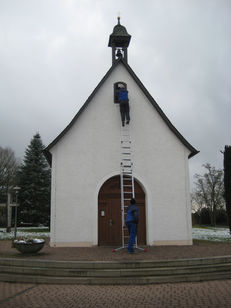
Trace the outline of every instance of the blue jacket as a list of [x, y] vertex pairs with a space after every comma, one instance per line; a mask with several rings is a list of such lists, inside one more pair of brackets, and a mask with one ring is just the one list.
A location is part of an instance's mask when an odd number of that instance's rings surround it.
[[125, 89], [120, 89], [118, 95], [119, 102], [120, 101], [128, 101], [128, 91]]
[[138, 223], [139, 219], [139, 209], [137, 205], [135, 204], [131, 204], [133, 205], [129, 205], [127, 209], [126, 222], [131, 222]]

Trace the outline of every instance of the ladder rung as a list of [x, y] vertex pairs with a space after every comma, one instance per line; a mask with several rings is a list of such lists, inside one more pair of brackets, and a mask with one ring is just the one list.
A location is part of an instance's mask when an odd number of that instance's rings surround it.
[[122, 185], [125, 187], [132, 187], [132, 185]]

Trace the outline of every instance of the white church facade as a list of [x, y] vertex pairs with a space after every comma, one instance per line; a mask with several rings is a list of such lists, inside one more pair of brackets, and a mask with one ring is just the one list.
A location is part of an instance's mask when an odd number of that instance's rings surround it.
[[127, 48], [131, 38], [118, 19], [118, 23], [115, 27], [108, 44], [112, 49], [112, 66], [89, 97], [85, 103], [70, 123], [52, 143], [44, 150], [52, 168], [51, 207], [51, 228], [50, 245], [54, 247], [88, 247], [97, 245], [108, 246], [121, 246], [121, 206], [120, 183], [120, 165], [121, 155], [120, 151], [121, 123], [119, 105], [115, 103], [115, 87], [119, 82], [125, 84], [129, 93], [130, 115], [131, 119], [129, 126], [132, 141], [133, 173], [135, 181], [135, 194], [140, 211], [140, 221], [138, 229], [138, 245], [192, 245], [191, 207], [189, 185], [189, 166], [188, 159], [199, 152], [179, 133], [169, 120], [133, 71], [127, 62]]

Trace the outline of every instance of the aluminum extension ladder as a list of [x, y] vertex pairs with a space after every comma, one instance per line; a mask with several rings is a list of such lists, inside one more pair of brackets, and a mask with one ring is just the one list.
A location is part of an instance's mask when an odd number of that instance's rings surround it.
[[[122, 235], [122, 246], [112, 250], [117, 251], [124, 248], [128, 248], [129, 235], [128, 230], [126, 226], [126, 217], [127, 209], [130, 203], [131, 198], [135, 198], [135, 190], [133, 172], [132, 149], [131, 145], [130, 125], [121, 126], [121, 152], [120, 175], [121, 197], [121, 219], [122, 223], [121, 225], [122, 231], [121, 229]], [[134, 247], [135, 248], [146, 251], [145, 249], [138, 247], [137, 242], [137, 236]]]

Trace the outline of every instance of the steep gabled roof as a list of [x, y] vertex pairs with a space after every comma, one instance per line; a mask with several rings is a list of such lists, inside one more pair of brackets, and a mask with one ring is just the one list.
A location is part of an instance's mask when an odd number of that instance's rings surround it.
[[116, 61], [108, 71], [94, 90], [88, 98], [87, 100], [66, 128], [48, 145], [44, 151], [44, 153], [49, 163], [51, 164], [52, 158], [52, 154], [51, 156], [50, 150], [66, 133], [74, 124], [78, 118], [88, 105], [89, 104], [96, 93], [106, 80], [115, 68], [116, 67], [117, 67], [119, 63], [122, 63], [132, 77], [143, 92], [153, 106], [173, 133], [177, 136], [184, 145], [189, 149], [190, 153], [189, 158], [190, 158], [198, 153], [199, 153], [179, 132], [173, 125], [169, 120], [162, 110], [148, 91], [134, 72], [131, 68], [123, 58], [121, 58]]

